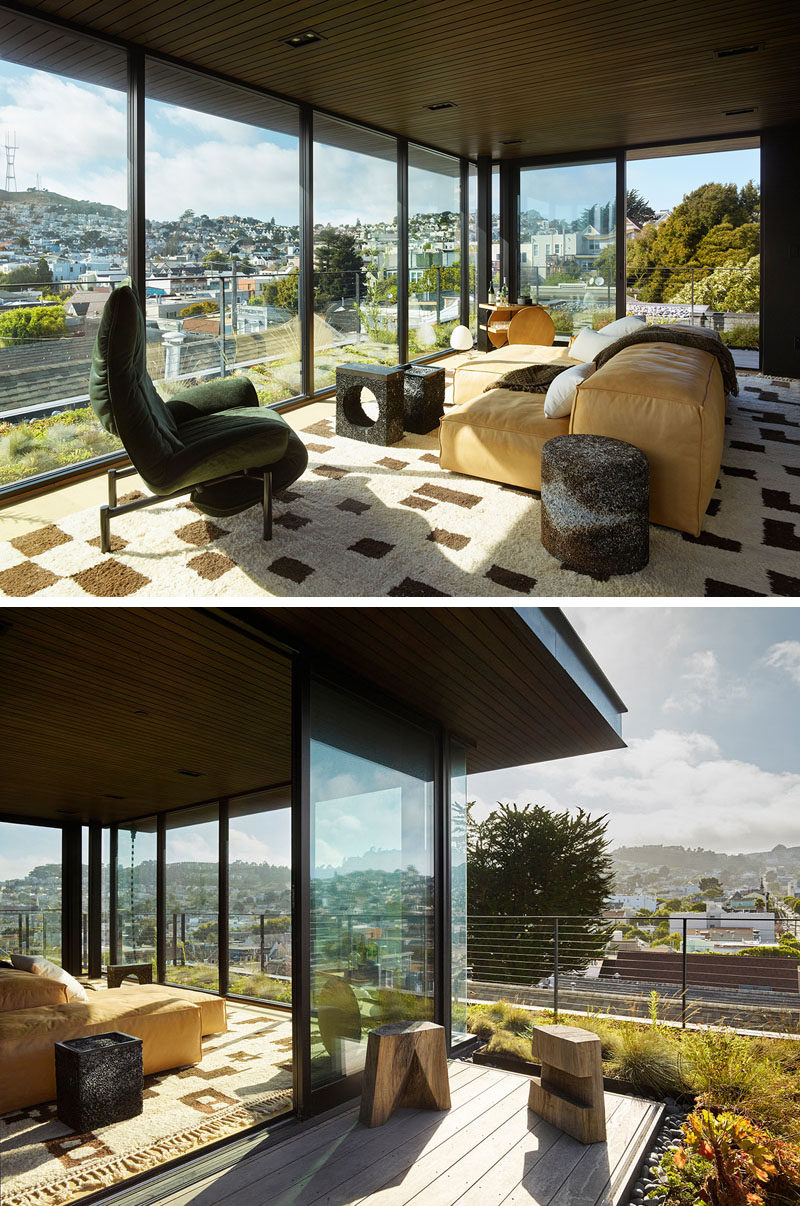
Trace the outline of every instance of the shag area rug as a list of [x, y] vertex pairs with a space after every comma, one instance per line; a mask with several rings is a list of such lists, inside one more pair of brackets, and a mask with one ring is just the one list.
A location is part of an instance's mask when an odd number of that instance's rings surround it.
[[109, 1187], [291, 1109], [292, 1093], [291, 1054], [291, 1022], [288, 1016], [255, 1007], [228, 1004], [228, 1033], [203, 1038], [203, 1058], [200, 1065], [145, 1077], [143, 1115], [85, 1134], [76, 1134], [57, 1119], [55, 1102], [0, 1115], [0, 1197], [4, 1206], [58, 1206]]
[[43, 603], [56, 597], [75, 600], [176, 598], [506, 596], [798, 596], [800, 590], [800, 382], [739, 374], [740, 396], [729, 400], [723, 467], [699, 538], [651, 524], [650, 561], [644, 571], [602, 580], [565, 569], [541, 547], [539, 495], [440, 470], [437, 435], [408, 436], [388, 448], [336, 436], [333, 418], [320, 421], [301, 431], [311, 457], [306, 474], [276, 501], [274, 539], [267, 545], [260, 538], [260, 510], [254, 508], [228, 520], [208, 520], [186, 502], [168, 502], [112, 521], [113, 553], [100, 554], [97, 510], [86, 511], [0, 545], [0, 595]]

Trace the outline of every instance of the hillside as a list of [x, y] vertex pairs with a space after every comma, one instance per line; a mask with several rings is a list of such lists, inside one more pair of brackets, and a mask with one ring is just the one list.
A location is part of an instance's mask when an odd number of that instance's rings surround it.
[[126, 212], [114, 206], [91, 201], [74, 199], [54, 192], [33, 190], [17, 192], [9, 192], [0, 188], [0, 204], [38, 206], [42, 208], [55, 207], [78, 213], [123, 218]]

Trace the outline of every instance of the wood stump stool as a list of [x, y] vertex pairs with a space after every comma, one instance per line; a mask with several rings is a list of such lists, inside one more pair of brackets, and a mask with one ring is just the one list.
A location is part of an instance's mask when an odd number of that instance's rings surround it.
[[444, 1027], [428, 1021], [390, 1023], [369, 1032], [359, 1120], [368, 1127], [383, 1126], [395, 1109], [403, 1107], [439, 1110], [448, 1110], [451, 1106]]
[[532, 1077], [530, 1085], [528, 1107], [548, 1122], [585, 1144], [606, 1141], [606, 1131], [601, 1040], [594, 1032], [566, 1025], [533, 1026], [532, 1049], [541, 1064], [541, 1077]]
[[541, 458], [541, 537], [543, 546], [567, 568], [599, 578], [636, 572], [647, 565], [649, 558], [649, 467], [646, 455], [630, 444], [608, 437], [579, 434], [552, 437], [543, 444]]

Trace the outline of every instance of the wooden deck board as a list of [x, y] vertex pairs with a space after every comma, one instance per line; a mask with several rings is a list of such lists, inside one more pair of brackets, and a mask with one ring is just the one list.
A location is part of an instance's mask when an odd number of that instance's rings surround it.
[[463, 1062], [450, 1064], [452, 1108], [448, 1113], [401, 1109], [383, 1127], [368, 1129], [358, 1124], [358, 1104], [331, 1117], [304, 1124], [302, 1131], [244, 1159], [240, 1164], [216, 1173], [162, 1199], [163, 1206], [303, 1206], [413, 1206], [522, 1206], [617, 1206], [645, 1152], [648, 1139], [662, 1107], [641, 1099], [606, 1093], [608, 1138], [605, 1144], [582, 1145], [527, 1110], [528, 1078]]

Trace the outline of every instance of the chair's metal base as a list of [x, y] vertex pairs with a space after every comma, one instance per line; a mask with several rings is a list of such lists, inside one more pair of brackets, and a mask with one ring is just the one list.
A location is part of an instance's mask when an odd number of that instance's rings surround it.
[[117, 501], [117, 480], [135, 475], [137, 471], [133, 466], [125, 469], [109, 469], [108, 474], [108, 494], [109, 502], [100, 507], [100, 523], [101, 551], [108, 554], [111, 550], [111, 540], [110, 523], [111, 518], [188, 494], [198, 485], [213, 485], [245, 476], [263, 478], [263, 540], [269, 542], [272, 538], [272, 471], [250, 470], [224, 476], [190, 486], [167, 495], [150, 495], [144, 498], [120, 505]]

